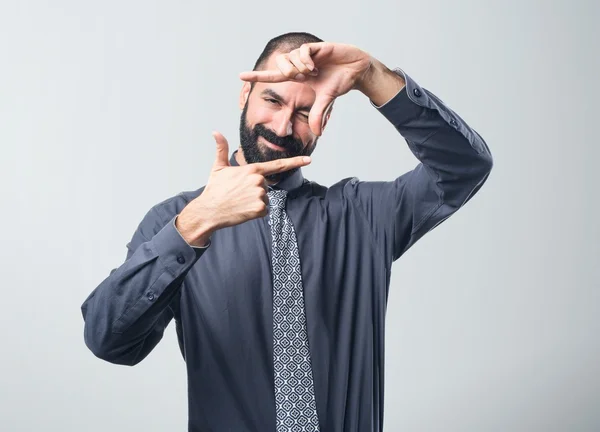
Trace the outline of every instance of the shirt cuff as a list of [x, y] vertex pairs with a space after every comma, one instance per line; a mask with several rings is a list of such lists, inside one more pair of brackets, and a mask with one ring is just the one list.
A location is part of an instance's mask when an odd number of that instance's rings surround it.
[[370, 101], [371, 105], [377, 109], [382, 114], [391, 122], [397, 126], [401, 125], [417, 117], [422, 114], [424, 108], [431, 108], [429, 99], [429, 94], [421, 87], [407, 74], [401, 68], [394, 68], [393, 72], [404, 78], [405, 85], [397, 94], [384, 104], [379, 106]]
[[177, 215], [173, 218], [172, 222], [173, 226], [182, 239], [191, 247], [195, 249], [204, 249], [208, 248], [211, 244], [211, 240], [209, 237], [208, 243], [204, 246], [195, 246], [188, 243], [183, 237], [179, 231], [176, 227], [176, 222], [178, 215]]
[[400, 68], [396, 68], [392, 70], [392, 71], [403, 78], [405, 82], [405, 86], [400, 90], [399, 90], [397, 94], [389, 100], [383, 104], [379, 106], [375, 105], [372, 101], [370, 101], [372, 106], [378, 109], [380, 109], [386, 105], [391, 101], [398, 97], [398, 95], [405, 91], [406, 91], [406, 79], [407, 81], [406, 74]]
[[186, 242], [176, 228], [174, 224], [176, 216], [171, 221], [164, 226], [151, 240], [152, 247], [156, 252], [159, 259], [163, 264], [172, 274], [176, 276], [193, 264], [200, 258], [210, 245], [210, 243], [203, 247], [193, 247]]

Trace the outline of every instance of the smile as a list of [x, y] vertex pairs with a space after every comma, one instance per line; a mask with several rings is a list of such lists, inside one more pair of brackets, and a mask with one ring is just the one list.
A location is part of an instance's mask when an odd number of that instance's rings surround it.
[[276, 150], [282, 151], [286, 149], [270, 142], [261, 136], [260, 139], [268, 146]]

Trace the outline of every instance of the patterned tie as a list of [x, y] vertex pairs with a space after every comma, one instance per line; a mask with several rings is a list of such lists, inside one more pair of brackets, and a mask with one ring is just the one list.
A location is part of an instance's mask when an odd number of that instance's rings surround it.
[[280, 189], [270, 189], [268, 193], [269, 203], [269, 224], [271, 228], [272, 240], [273, 306], [273, 353], [277, 432], [319, 432], [319, 424], [317, 415], [308, 339], [307, 335], [299, 252], [293, 225], [285, 210], [287, 191]]

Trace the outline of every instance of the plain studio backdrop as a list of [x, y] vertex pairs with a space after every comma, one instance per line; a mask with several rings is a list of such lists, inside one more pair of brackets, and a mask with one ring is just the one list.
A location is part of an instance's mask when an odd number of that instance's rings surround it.
[[[443, 100], [486, 139], [496, 162], [486, 185], [461, 210], [424, 237], [394, 265], [387, 313], [385, 431], [600, 431], [600, 340], [598, 144], [596, 129], [599, 113], [598, 3], [591, 1], [419, 1], [269, 2], [144, 1], [2, 0], [0, 14], [1, 271], [0, 431], [184, 431], [187, 426], [186, 374], [172, 323], [163, 340], [143, 362], [134, 367], [117, 366], [97, 359], [83, 344], [82, 300], [125, 258], [126, 244], [149, 207], [182, 191], [204, 186], [215, 156], [214, 128], [229, 138], [232, 151], [238, 144], [240, 72], [250, 69], [269, 38], [288, 31], [309, 31], [328, 41], [356, 44], [390, 67], [399, 67]], [[364, 180], [391, 180], [418, 164], [404, 140], [362, 94], [354, 92], [340, 98], [305, 176], [327, 186], [352, 175]]]

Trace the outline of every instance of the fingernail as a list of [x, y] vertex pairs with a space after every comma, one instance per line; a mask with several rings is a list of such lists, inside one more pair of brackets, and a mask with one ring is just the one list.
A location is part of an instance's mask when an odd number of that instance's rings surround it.
[[311, 161], [311, 158], [307, 156], [305, 157], [303, 157], [303, 161], [308, 163], [309, 162]]
[[296, 81], [297, 80], [303, 80], [305, 79], [305, 75], [304, 75], [301, 73], [300, 73], [295, 76]]
[[309, 70], [312, 71], [313, 71], [314, 67], [313, 65], [309, 64], [306, 65]]
[[313, 68], [315, 69], [313, 70], [308, 74], [312, 76], [317, 76], [319, 71], [318, 70], [317, 68]]

